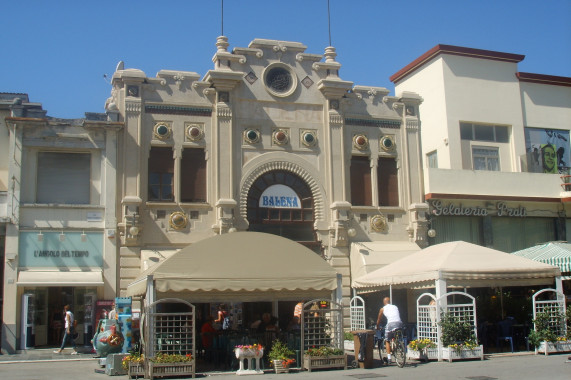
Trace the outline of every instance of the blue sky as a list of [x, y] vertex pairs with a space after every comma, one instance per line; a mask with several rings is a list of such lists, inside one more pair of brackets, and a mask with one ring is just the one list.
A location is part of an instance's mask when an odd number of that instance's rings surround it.
[[[160, 1], [140, 0], [61, 0], [55, 1], [30, 0], [26, 1], [5, 1], [2, 5], [2, 52], [0, 56], [0, 92], [28, 92], [31, 101], [42, 103], [50, 116], [66, 118], [83, 117], [84, 112], [103, 112], [104, 101], [110, 95], [111, 87], [104, 74], [111, 77], [119, 60], [124, 60], [126, 68], [139, 68], [152, 78], [160, 69], [193, 71], [203, 75], [213, 67], [211, 59], [215, 51], [216, 37], [221, 34], [221, 0], [164, 0]], [[394, 95], [394, 86], [389, 80], [390, 76], [438, 43], [521, 54], [527, 56], [519, 65], [519, 71], [571, 77], [571, 0], [505, 0], [441, 0], [382, 1], [378, 0], [330, 0], [332, 45], [337, 49], [337, 61], [341, 63], [341, 78], [359, 85], [387, 87]], [[329, 43], [327, 17], [327, 0], [224, 0], [224, 34], [229, 37], [230, 47], [245, 47], [255, 38], [275, 39], [300, 42], [306, 45], [308, 53], [322, 54]]]

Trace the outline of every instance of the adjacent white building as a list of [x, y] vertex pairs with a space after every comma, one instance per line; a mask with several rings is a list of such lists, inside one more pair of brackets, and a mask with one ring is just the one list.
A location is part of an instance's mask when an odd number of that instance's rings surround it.
[[431, 243], [459, 240], [464, 240], [510, 252], [525, 248], [538, 243], [553, 240], [567, 240], [567, 232], [571, 226], [570, 194], [563, 184], [570, 168], [571, 90], [571, 78], [519, 72], [518, 63], [525, 59], [523, 55], [445, 45], [437, 45], [391, 77], [397, 92], [416, 91], [424, 100], [420, 107], [425, 196], [430, 205]]

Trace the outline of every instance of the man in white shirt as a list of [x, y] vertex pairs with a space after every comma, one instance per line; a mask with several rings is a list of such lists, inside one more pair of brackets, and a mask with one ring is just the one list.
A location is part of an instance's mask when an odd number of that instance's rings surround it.
[[389, 296], [383, 299], [383, 307], [379, 311], [379, 312], [376, 324], [376, 328], [379, 329], [381, 319], [384, 315], [387, 320], [387, 324], [385, 328], [385, 339], [386, 337], [385, 345], [387, 353], [387, 358], [390, 363], [391, 359], [391, 352], [390, 341], [394, 339], [395, 331], [403, 326], [400, 316], [399, 310], [397, 306], [391, 304]]

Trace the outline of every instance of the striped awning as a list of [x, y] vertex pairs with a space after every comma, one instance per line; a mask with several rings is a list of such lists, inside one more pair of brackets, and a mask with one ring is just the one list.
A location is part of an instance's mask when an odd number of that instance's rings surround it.
[[525, 249], [514, 252], [512, 254], [551, 265], [558, 266], [563, 274], [569, 274], [571, 271], [571, 244], [564, 242], [550, 242], [541, 244]]

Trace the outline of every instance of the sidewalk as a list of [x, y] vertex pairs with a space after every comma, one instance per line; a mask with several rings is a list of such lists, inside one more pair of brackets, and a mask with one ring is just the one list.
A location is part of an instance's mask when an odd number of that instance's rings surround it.
[[50, 348], [34, 349], [18, 351], [16, 354], [6, 354], [0, 355], [0, 364], [7, 363], [31, 362], [46, 361], [64, 361], [73, 360], [77, 361], [82, 360], [97, 360], [94, 356], [96, 355], [92, 350], [91, 346], [86, 347], [82, 346], [78, 346], [76, 350], [80, 353], [77, 355], [71, 355], [74, 349], [66, 348], [61, 354], [57, 354], [52, 351], [57, 350], [57, 347]]

